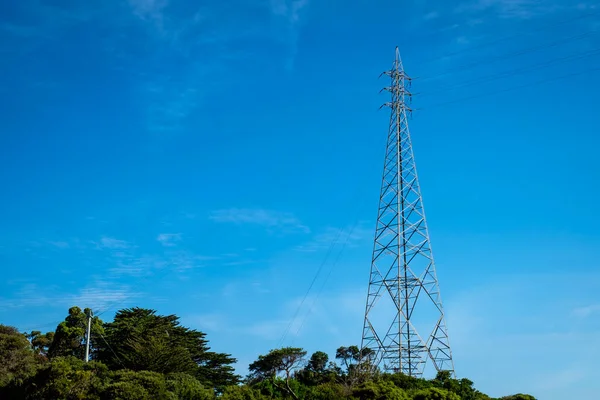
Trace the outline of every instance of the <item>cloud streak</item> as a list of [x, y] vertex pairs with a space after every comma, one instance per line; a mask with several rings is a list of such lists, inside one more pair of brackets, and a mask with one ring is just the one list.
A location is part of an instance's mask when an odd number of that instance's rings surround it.
[[305, 12], [309, 5], [309, 0], [271, 0], [271, 13], [279, 22], [283, 22], [286, 33], [282, 38], [285, 42], [288, 49], [288, 54], [286, 62], [286, 68], [290, 71], [293, 67], [297, 55], [300, 25], [302, 16]]
[[161, 243], [163, 246], [168, 247], [174, 247], [181, 239], [181, 234], [179, 233], [162, 233], [157, 236], [157, 241]]
[[476, 0], [458, 5], [457, 12], [467, 12], [472, 13], [491, 12], [501, 18], [512, 19], [529, 19], [554, 12], [560, 8], [554, 0]]
[[132, 247], [128, 242], [110, 237], [102, 237], [99, 242], [98, 245], [100, 248], [114, 250], [130, 249]]
[[335, 245], [342, 246], [349, 248], [370, 243], [373, 239], [374, 231], [363, 226], [355, 226], [357, 227], [336, 228], [330, 227], [315, 235], [314, 238], [306, 243], [296, 246], [294, 250], [302, 252], [315, 252], [325, 250]]
[[283, 233], [309, 233], [310, 229], [291, 213], [261, 209], [237, 208], [230, 208], [213, 211], [208, 218], [216, 223], [227, 223], [239, 225], [255, 225], [265, 227], [271, 230]]
[[595, 314], [599, 314], [600, 312], [600, 304], [592, 304], [587, 306], [575, 308], [572, 312], [573, 315], [580, 318], [586, 318], [591, 316]]
[[20, 288], [13, 299], [0, 299], [0, 308], [10, 308], [14, 309], [27, 308], [46, 307], [50, 306], [63, 308], [77, 305], [81, 307], [87, 307], [97, 310], [103, 309], [110, 305], [124, 300], [130, 298], [134, 298], [140, 295], [140, 293], [132, 291], [130, 287], [102, 279], [95, 279], [92, 283], [79, 290], [75, 293], [64, 293], [61, 289], [60, 294], [56, 288], [52, 288], [42, 287], [36, 284], [26, 284]]

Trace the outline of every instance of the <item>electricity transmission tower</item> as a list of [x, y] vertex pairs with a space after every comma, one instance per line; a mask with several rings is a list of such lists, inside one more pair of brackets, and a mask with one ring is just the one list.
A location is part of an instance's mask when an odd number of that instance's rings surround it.
[[396, 55], [392, 69], [383, 73], [391, 78], [391, 85], [383, 89], [391, 93], [391, 100], [383, 105], [391, 108], [391, 113], [373, 252], [365, 314], [361, 348], [371, 350], [370, 359], [371, 364], [389, 372], [400, 372], [413, 377], [422, 377], [429, 359], [437, 371], [444, 370], [454, 372], [454, 368], [426, 222], [406, 115], [411, 112], [407, 102], [411, 96], [409, 89], [411, 80], [404, 72], [398, 49]]

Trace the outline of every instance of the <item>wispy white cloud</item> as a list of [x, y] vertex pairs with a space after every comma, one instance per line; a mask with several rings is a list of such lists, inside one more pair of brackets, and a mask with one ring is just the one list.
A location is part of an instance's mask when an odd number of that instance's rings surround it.
[[168, 0], [129, 0], [128, 2], [131, 7], [134, 14], [138, 17], [143, 20], [149, 21], [155, 24], [157, 28], [161, 30], [163, 29], [164, 9], [168, 4]]
[[491, 12], [501, 18], [524, 19], [528, 19], [548, 14], [557, 11], [561, 6], [553, 0], [475, 0], [460, 4], [457, 9], [458, 12]]
[[592, 304], [590, 305], [573, 309], [572, 314], [577, 317], [584, 318], [586, 318], [595, 314], [600, 314], [600, 304]]
[[157, 239], [163, 246], [167, 247], [171, 247], [175, 246], [177, 242], [181, 241], [181, 234], [179, 233], [162, 233], [158, 235]]
[[70, 248], [70, 246], [69, 242], [63, 241], [50, 241], [49, 244], [59, 249], [66, 249]]
[[11, 308], [15, 309], [24, 308], [46, 307], [50, 306], [63, 308], [73, 306], [88, 307], [96, 310], [103, 309], [108, 306], [129, 298], [135, 298], [141, 294], [133, 291], [127, 286], [103, 279], [94, 279], [91, 283], [73, 293], [65, 293], [63, 289], [43, 286], [33, 283], [26, 284], [16, 292], [14, 298], [8, 299], [4, 299], [0, 298], [0, 308]]
[[253, 296], [267, 294], [271, 292], [270, 288], [260, 282], [256, 281], [246, 282], [248, 281], [231, 281], [224, 285], [221, 291], [221, 296], [224, 298], [238, 298], [241, 296]]
[[[289, 320], [282, 318], [283, 319], [278, 319], [259, 321], [241, 329], [244, 333], [255, 336], [268, 341], [274, 341], [282, 337], [283, 332], [287, 331], [289, 324]], [[293, 334], [299, 330], [301, 322], [298, 318], [292, 322], [291, 328], [289, 330]]]
[[365, 226], [354, 226], [356, 227], [336, 228], [330, 227], [315, 235], [312, 240], [311, 240], [306, 243], [296, 246], [295, 250], [305, 252], [314, 252], [328, 249], [332, 246], [342, 246], [349, 248], [361, 245], [366, 244], [373, 240], [373, 230], [368, 228]]
[[439, 18], [439, 12], [435, 11], [432, 11], [424, 15], [424, 20], [428, 20], [426, 21], [433, 20]]
[[182, 321], [183, 321], [188, 325], [192, 327], [196, 328], [208, 333], [228, 331], [230, 326], [227, 321], [226, 317], [222, 314], [216, 313], [207, 313], [209, 314], [191, 315], [193, 316], [182, 317]]
[[291, 213], [260, 209], [232, 208], [213, 211], [209, 217], [213, 221], [221, 223], [230, 223], [239, 225], [246, 224], [262, 226], [274, 231], [281, 233], [291, 233], [296, 232], [305, 233], [309, 233], [310, 229]]
[[74, 305], [79, 305], [82, 307], [89, 307], [96, 311], [103, 311], [108, 307], [112, 306], [127, 300], [136, 298], [140, 296], [140, 293], [132, 291], [128, 286], [116, 284], [115, 282], [98, 279], [93, 283], [95, 284], [82, 288], [78, 294], [68, 297], [68, 302]]
[[286, 63], [286, 67], [292, 70], [298, 50], [298, 43], [300, 26], [302, 17], [309, 5], [309, 0], [271, 0], [271, 11], [274, 17], [284, 23], [284, 29], [287, 33], [281, 36], [282, 39], [286, 41], [286, 45], [288, 48], [288, 57]]
[[102, 237], [99, 242], [98, 246], [105, 249], [109, 249], [113, 250], [118, 249], [128, 249], [132, 247], [132, 245], [126, 241], [110, 237]]

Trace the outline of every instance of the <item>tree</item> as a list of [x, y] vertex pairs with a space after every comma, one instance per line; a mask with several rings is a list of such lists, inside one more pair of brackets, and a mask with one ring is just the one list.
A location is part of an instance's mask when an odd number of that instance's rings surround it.
[[460, 396], [455, 393], [449, 391], [444, 389], [432, 387], [431, 388], [423, 389], [415, 393], [412, 400], [461, 400]]
[[318, 351], [312, 354], [305, 368], [297, 372], [295, 376], [301, 383], [311, 386], [315, 386], [322, 383], [335, 381], [338, 374], [338, 369], [336, 365], [332, 363], [329, 363], [329, 358], [327, 354], [321, 351]]
[[265, 396], [259, 391], [255, 389], [248, 386], [241, 386], [233, 385], [225, 388], [223, 393], [220, 399], [225, 400], [268, 400], [269, 398]]
[[[260, 355], [258, 359], [249, 366], [250, 376], [250, 381], [256, 381], [269, 380], [277, 387], [287, 393], [295, 399], [298, 400], [298, 394], [290, 387], [290, 382], [293, 372], [300, 368], [303, 362], [307, 352], [300, 348], [287, 347], [281, 349], [271, 350], [266, 356]], [[284, 386], [281, 386], [277, 381], [278, 374], [283, 374]]]
[[338, 348], [336, 351], [336, 359], [341, 360], [342, 364], [345, 368], [345, 372], [342, 373], [341, 377], [345, 384], [350, 388], [359, 383], [364, 381], [373, 371], [371, 364], [371, 356], [373, 352], [371, 349], [366, 348], [361, 351], [356, 345], [346, 347], [344, 346]]
[[167, 389], [179, 399], [194, 400], [210, 400], [215, 398], [213, 390], [205, 388], [200, 382], [189, 374], [181, 373], [172, 373], [165, 376]]
[[138, 371], [120, 370], [111, 374], [111, 381], [106, 387], [102, 395], [103, 399], [135, 400], [166, 399], [168, 391], [164, 375], [159, 373], [148, 371]]
[[473, 387], [473, 382], [465, 378], [459, 380], [452, 378], [450, 371], [439, 371], [432, 382], [435, 386], [443, 388], [460, 396], [461, 400], [487, 400], [489, 397], [480, 392]]
[[16, 328], [4, 325], [0, 325], [0, 387], [3, 387], [15, 381], [19, 383], [32, 374], [41, 361], [36, 358], [31, 345], [24, 334], [21, 334]]
[[336, 351], [336, 359], [341, 360], [347, 371], [351, 369], [351, 366], [355, 364], [360, 358], [360, 350], [356, 345], [346, 347], [344, 346], [338, 348]]
[[30, 333], [25, 333], [26, 337], [30, 342], [35, 352], [40, 355], [46, 357], [48, 356], [48, 352], [54, 338], [55, 332], [48, 332], [42, 335], [41, 331], [33, 331]]
[[409, 400], [409, 398], [405, 391], [395, 386], [391, 381], [379, 380], [377, 381], [371, 381], [365, 382], [353, 389], [352, 393], [353, 397], [362, 400]]
[[235, 370], [232, 364], [236, 363], [236, 359], [227, 354], [208, 351], [204, 353], [203, 357], [196, 360], [198, 364], [198, 368], [196, 376], [201, 383], [212, 385], [218, 393], [222, 393], [227, 386], [236, 385], [240, 382], [240, 377], [235, 374]]
[[239, 382], [239, 377], [235, 374], [231, 365], [237, 361], [228, 354], [211, 352], [204, 333], [181, 326], [177, 315], [169, 315], [165, 316], [157, 315], [155, 310], [139, 308], [119, 310], [115, 316], [114, 321], [105, 325], [105, 333], [106, 345], [99, 348], [98, 357], [112, 369], [126, 368], [136, 371], [144, 370], [165, 373], [184, 372], [196, 377], [202, 384], [222, 390], [227, 384], [233, 384]]
[[[68, 312], [70, 314], [57, 327], [51, 343], [47, 352], [49, 358], [73, 356], [82, 360], [85, 356], [86, 334], [88, 322], [88, 316], [92, 311], [87, 307], [83, 312], [79, 307], [75, 306], [70, 308]], [[96, 348], [98, 348], [104, 330], [101, 320], [97, 317], [93, 317], [91, 324], [90, 351], [93, 359]]]
[[312, 392], [305, 399], [316, 400], [337, 400], [347, 398], [350, 394], [344, 386], [338, 383], [330, 382], [318, 385], [312, 388]]
[[432, 382], [422, 378], [417, 378], [404, 374], [400, 372], [392, 373], [385, 373], [381, 375], [382, 380], [387, 380], [394, 383], [394, 385], [406, 391], [416, 390], [421, 389], [425, 389], [433, 386]]
[[25, 398], [33, 400], [52, 399], [58, 399], [73, 400], [78, 399], [99, 400], [105, 383], [108, 378], [108, 369], [102, 364], [94, 361], [86, 363], [82, 360], [69, 355], [68, 357], [55, 357], [43, 368], [38, 371], [37, 374], [29, 379], [24, 386], [25, 395], [15, 398]]

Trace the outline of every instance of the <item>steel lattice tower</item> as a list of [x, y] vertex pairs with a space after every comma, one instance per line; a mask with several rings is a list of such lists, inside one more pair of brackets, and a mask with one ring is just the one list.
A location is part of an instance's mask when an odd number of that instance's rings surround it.
[[407, 102], [411, 96], [409, 89], [411, 80], [404, 72], [398, 49], [396, 55], [392, 69], [383, 73], [391, 78], [391, 85], [383, 89], [391, 93], [391, 101], [383, 105], [391, 108], [391, 113], [373, 252], [361, 348], [373, 350], [370, 360], [372, 365], [389, 372], [401, 372], [409, 376], [422, 377], [429, 358], [437, 371], [447, 370], [454, 374], [453, 363], [431, 248], [406, 115], [411, 112]]

